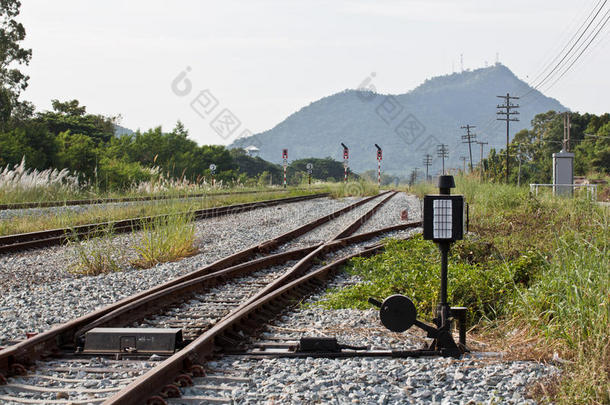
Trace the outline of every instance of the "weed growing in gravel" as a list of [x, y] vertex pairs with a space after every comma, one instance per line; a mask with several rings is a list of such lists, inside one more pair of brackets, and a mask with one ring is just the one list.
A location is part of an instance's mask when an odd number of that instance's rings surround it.
[[195, 227], [193, 213], [174, 213], [161, 217], [156, 218], [143, 224], [142, 237], [138, 244], [134, 247], [140, 257], [131, 263], [137, 267], [144, 268], [148, 268], [160, 263], [174, 261], [194, 254], [198, 251], [195, 245]]
[[71, 236], [67, 244], [72, 247], [75, 257], [75, 263], [70, 269], [71, 273], [90, 276], [119, 271], [121, 258], [118, 254], [116, 247], [112, 245], [112, 240], [115, 235], [111, 226], [94, 235], [91, 235], [85, 238], [80, 238], [76, 235]]

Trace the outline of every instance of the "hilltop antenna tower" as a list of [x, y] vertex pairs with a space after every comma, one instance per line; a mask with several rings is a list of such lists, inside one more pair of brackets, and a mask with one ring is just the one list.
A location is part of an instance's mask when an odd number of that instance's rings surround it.
[[460, 61], [461, 71], [463, 74], [464, 70], [463, 57], [463, 54], [460, 54]]
[[472, 143], [476, 142], [476, 134], [470, 132], [471, 128], [472, 129], [476, 127], [468, 124], [465, 126], [461, 126], [462, 129], [466, 129], [467, 133], [466, 135], [462, 135], [462, 137], [461, 137], [463, 141], [462, 143], [467, 143], [468, 145], [470, 161], [470, 172], [474, 171], [473, 170], [472, 149], [471, 147]]
[[509, 165], [509, 125], [510, 121], [519, 121], [519, 118], [511, 118], [511, 116], [520, 114], [518, 111], [511, 111], [511, 110], [519, 108], [520, 105], [512, 104], [510, 100], [515, 99], [519, 99], [519, 97], [511, 96], [508, 92], [505, 96], [498, 96], [496, 97], [504, 99], [504, 104], [497, 105], [498, 110], [496, 114], [500, 116], [505, 115], [505, 118], [497, 118], [497, 120], [501, 120], [506, 121], [506, 184], [510, 183], [509, 182], [509, 172], [510, 174]]

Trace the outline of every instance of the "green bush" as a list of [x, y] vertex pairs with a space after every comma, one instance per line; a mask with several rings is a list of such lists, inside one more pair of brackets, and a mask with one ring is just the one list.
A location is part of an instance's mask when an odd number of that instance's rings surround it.
[[125, 162], [120, 160], [108, 158], [103, 158], [100, 163], [97, 177], [98, 185], [102, 190], [126, 190], [138, 183], [150, 180], [152, 176], [150, 171], [145, 169], [140, 163], [134, 162]]
[[[422, 317], [429, 320], [433, 318], [438, 301], [440, 282], [440, 255], [436, 246], [430, 241], [424, 241], [420, 235], [406, 241], [396, 240], [388, 240], [385, 251], [370, 258], [356, 258], [352, 260], [347, 271], [364, 279], [362, 283], [340, 290], [335, 290], [320, 304], [327, 308], [340, 308], [347, 307], [363, 309], [371, 306], [366, 300], [370, 297], [383, 299], [392, 294], [404, 294], [412, 299]], [[506, 262], [492, 258], [485, 263], [474, 261], [470, 263], [461, 259], [464, 248], [452, 250], [449, 263], [448, 286], [449, 299], [452, 305], [468, 307], [471, 321], [477, 321], [483, 318], [495, 318], [504, 312], [508, 304], [513, 298], [516, 288], [516, 283], [531, 278], [540, 271], [539, 266], [544, 265], [540, 255], [526, 255], [518, 260]], [[482, 251], [490, 250], [481, 241], [467, 240], [467, 245]]]

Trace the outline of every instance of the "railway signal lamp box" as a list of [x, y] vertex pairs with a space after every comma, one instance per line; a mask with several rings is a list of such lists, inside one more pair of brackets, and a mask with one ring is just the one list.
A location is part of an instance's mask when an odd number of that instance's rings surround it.
[[465, 216], [466, 218], [464, 198], [462, 195], [426, 195], [424, 198], [424, 212], [423, 237], [427, 240], [452, 242], [463, 239], [465, 231]]
[[466, 231], [465, 226], [467, 222], [467, 206], [462, 195], [450, 195], [450, 189], [455, 187], [453, 176], [444, 176], [439, 176], [439, 194], [430, 194], [424, 196], [423, 209], [423, 236], [425, 240], [432, 240], [436, 242], [446, 242], [450, 243], [463, 238]]

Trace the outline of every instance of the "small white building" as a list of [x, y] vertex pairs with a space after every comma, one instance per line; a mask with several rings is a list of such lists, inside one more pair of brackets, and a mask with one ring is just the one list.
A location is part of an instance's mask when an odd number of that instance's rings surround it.
[[260, 149], [257, 147], [253, 145], [251, 145], [243, 149], [246, 151], [246, 152], [248, 156], [253, 156], [251, 157], [258, 156]]

